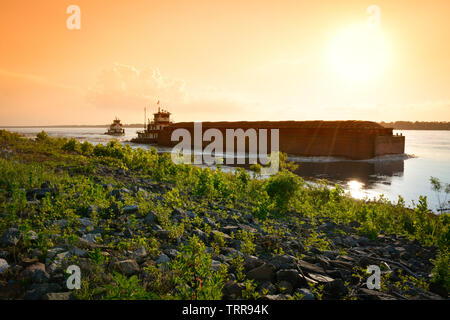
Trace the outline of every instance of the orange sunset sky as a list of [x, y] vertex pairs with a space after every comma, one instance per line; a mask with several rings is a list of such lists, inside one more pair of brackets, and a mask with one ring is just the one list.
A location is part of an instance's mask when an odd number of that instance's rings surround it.
[[[345, 0], [295, 1], [238, 0], [172, 1], [133, 0], [123, 1], [101, 0], [2, 0], [0, 6], [0, 125], [107, 124], [117, 115], [125, 123], [143, 123], [144, 106], [150, 112], [155, 112], [157, 100], [173, 113], [175, 121], [242, 120], [272, 120], [357, 119], [379, 121], [409, 120], [414, 121], [450, 121], [450, 1]], [[81, 11], [81, 30], [69, 30], [66, 26], [67, 6], [78, 5]], [[380, 27], [369, 28], [367, 22], [370, 15], [366, 10], [371, 4], [380, 7]]]

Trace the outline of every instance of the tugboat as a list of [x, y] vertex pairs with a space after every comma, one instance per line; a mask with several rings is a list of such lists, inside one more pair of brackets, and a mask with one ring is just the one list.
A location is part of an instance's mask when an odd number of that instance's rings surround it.
[[125, 131], [119, 119], [116, 116], [116, 118], [110, 126], [107, 132], [105, 132], [105, 134], [115, 136], [121, 136], [125, 135]]
[[[158, 136], [161, 131], [166, 127], [172, 124], [170, 117], [171, 113], [168, 111], [160, 108], [159, 103], [161, 102], [157, 101], [158, 108], [158, 112], [153, 114], [154, 117], [152, 121], [148, 121], [148, 123], [144, 124], [144, 131], [137, 131], [137, 137], [132, 139], [131, 142], [137, 143], [148, 144], [153, 144], [158, 142]], [[146, 108], [145, 111], [146, 114]]]

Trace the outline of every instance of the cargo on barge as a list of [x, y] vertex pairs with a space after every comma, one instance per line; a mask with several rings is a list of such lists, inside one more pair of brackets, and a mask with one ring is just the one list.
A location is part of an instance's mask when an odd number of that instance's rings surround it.
[[[310, 157], [339, 157], [356, 160], [370, 159], [378, 156], [387, 155], [403, 154], [405, 149], [405, 139], [403, 135], [393, 134], [393, 128], [386, 128], [377, 123], [369, 121], [264, 121], [212, 122], [202, 122], [202, 133], [211, 128], [218, 129], [225, 137], [227, 129], [241, 129], [245, 131], [249, 129], [255, 129], [259, 136], [260, 129], [279, 129], [279, 151], [292, 155]], [[154, 120], [148, 123], [146, 130], [138, 133], [138, 137], [131, 141], [138, 143], [153, 143], [161, 146], [174, 147], [179, 141], [172, 141], [172, 133], [177, 129], [187, 129], [193, 137], [194, 133], [194, 122], [186, 122], [174, 123], [170, 121], [170, 112], [160, 109], [154, 115]], [[203, 148], [210, 144], [210, 141], [203, 141]], [[223, 139], [223, 150], [226, 150], [226, 139]], [[271, 150], [270, 141], [268, 141], [268, 150]], [[247, 137], [246, 142], [246, 150], [248, 150], [248, 141]]]

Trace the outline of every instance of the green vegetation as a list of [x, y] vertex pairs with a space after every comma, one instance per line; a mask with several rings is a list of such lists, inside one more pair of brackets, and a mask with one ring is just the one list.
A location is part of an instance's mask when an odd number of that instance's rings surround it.
[[145, 300], [154, 298], [154, 296], [146, 291], [141, 285], [139, 280], [136, 276], [132, 276], [128, 278], [116, 272], [113, 275], [113, 284], [106, 285], [106, 294], [104, 298], [106, 300]]
[[[81, 143], [74, 139], [50, 138], [44, 131], [33, 140], [2, 130], [0, 137], [0, 210], [3, 214], [0, 224], [0, 235], [9, 228], [18, 227], [24, 233], [33, 230], [38, 236], [21, 244], [27, 252], [39, 250], [44, 256], [60, 242], [73, 246], [79, 245], [80, 228], [86, 228], [96, 235], [96, 248], [89, 248], [85, 258], [94, 268], [85, 274], [78, 298], [125, 299], [220, 299], [227, 276], [227, 269], [212, 271], [212, 254], [219, 254], [227, 241], [221, 233], [211, 232], [211, 225], [220, 226], [220, 221], [236, 219], [234, 212], [240, 212], [261, 223], [268, 236], [260, 249], [255, 244], [259, 236], [256, 232], [241, 230], [234, 233], [233, 240], [239, 240], [242, 254], [251, 256], [256, 252], [283, 254], [283, 249], [276, 240], [285, 236], [284, 224], [294, 225], [298, 232], [296, 236], [307, 249], [330, 250], [330, 244], [325, 235], [311, 228], [329, 222], [355, 227], [359, 234], [375, 240], [380, 235], [401, 235], [427, 246], [434, 246], [440, 250], [434, 264], [433, 280], [449, 289], [449, 266], [450, 213], [432, 214], [428, 208], [426, 197], [421, 197], [414, 208], [406, 208], [402, 197], [394, 204], [382, 197], [375, 201], [355, 200], [345, 195], [340, 186], [330, 187], [326, 181], [307, 183], [288, 170], [293, 167], [283, 161], [280, 172], [267, 179], [257, 177], [258, 167], [254, 178], [242, 168], [230, 173], [171, 162], [170, 154], [158, 154], [155, 149], [147, 151], [120, 144], [116, 141], [94, 146], [87, 142]], [[142, 247], [153, 261], [161, 254], [161, 241], [150, 226], [142, 226], [141, 220], [152, 214], [161, 229], [158, 234], [167, 234], [166, 243], [179, 246], [180, 254], [163, 269], [158, 266], [149, 264], [144, 268], [146, 279], [109, 272], [111, 263], [108, 252], [133, 252]], [[242, 256], [237, 255], [229, 263], [238, 281], [244, 281], [243, 295], [248, 298], [260, 297], [254, 283], [245, 279]], [[196, 229], [203, 237], [192, 236], [184, 245], [181, 237]], [[144, 190], [120, 191], [138, 183], [149, 187]], [[310, 288], [317, 296], [322, 299], [322, 285]], [[312, 225], [305, 231], [299, 218], [307, 219]], [[136, 205], [139, 209], [138, 213], [127, 213], [127, 207]], [[436, 190], [442, 191], [442, 185], [433, 179]], [[35, 190], [49, 189], [45, 194], [36, 194]], [[83, 226], [85, 216], [90, 218], [89, 225]], [[125, 237], [116, 237], [118, 233], [130, 235]]]
[[434, 267], [433, 271], [432, 282], [440, 285], [445, 288], [448, 292], [450, 289], [450, 254], [448, 249], [442, 249], [439, 253], [437, 257], [434, 261]]
[[185, 300], [189, 299], [196, 300], [219, 300], [222, 296], [222, 288], [225, 281], [226, 271], [223, 266], [220, 270], [216, 272], [211, 269], [211, 255], [207, 254], [205, 246], [197, 237], [193, 236], [187, 245], [181, 247], [181, 253], [171, 265], [171, 269], [174, 274], [173, 280], [176, 286], [176, 290], [179, 292], [178, 297]]

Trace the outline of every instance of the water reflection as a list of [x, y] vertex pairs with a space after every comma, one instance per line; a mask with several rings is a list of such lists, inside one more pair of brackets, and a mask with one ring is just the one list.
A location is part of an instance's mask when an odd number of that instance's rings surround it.
[[359, 161], [347, 161], [325, 162], [297, 162], [298, 167], [295, 171], [296, 174], [308, 180], [317, 178], [326, 179], [332, 182], [345, 184], [352, 181], [357, 181], [362, 184], [365, 188], [369, 188], [376, 183], [390, 184], [390, 180], [389, 177], [397, 176], [399, 177], [403, 176], [404, 168], [404, 160], [393, 160], [391, 161], [377, 161], [373, 162]]
[[347, 182], [347, 188], [350, 195], [351, 196], [355, 198], [361, 199], [365, 197], [366, 195], [367, 194], [363, 191], [364, 189], [364, 184], [356, 180], [351, 180]]

